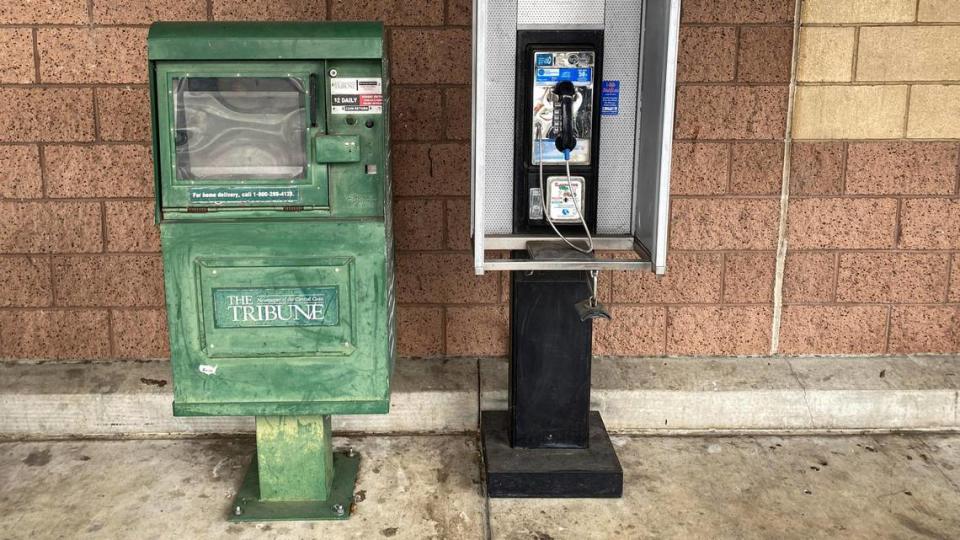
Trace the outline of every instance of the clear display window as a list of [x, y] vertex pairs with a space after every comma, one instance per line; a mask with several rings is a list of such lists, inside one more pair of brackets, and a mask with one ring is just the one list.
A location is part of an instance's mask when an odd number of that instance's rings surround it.
[[302, 80], [290, 77], [180, 77], [172, 79], [175, 121], [174, 140], [177, 179], [183, 180], [293, 180], [306, 178], [307, 169], [307, 93]]

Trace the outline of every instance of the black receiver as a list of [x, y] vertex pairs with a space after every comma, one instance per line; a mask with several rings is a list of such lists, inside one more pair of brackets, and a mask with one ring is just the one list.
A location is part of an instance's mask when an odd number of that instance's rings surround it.
[[[597, 179], [600, 121], [600, 97], [603, 32], [590, 30], [555, 31], [551, 30], [523, 30], [518, 32], [515, 104], [514, 209], [514, 233], [541, 234], [554, 233], [545, 218], [544, 212], [551, 216], [555, 226], [565, 234], [581, 236], [584, 228], [568, 194], [574, 193], [587, 226], [592, 232], [596, 232], [597, 212]], [[569, 164], [571, 182], [567, 182], [566, 169]], [[563, 183], [547, 180], [563, 176]], [[541, 160], [544, 183], [541, 189]]]

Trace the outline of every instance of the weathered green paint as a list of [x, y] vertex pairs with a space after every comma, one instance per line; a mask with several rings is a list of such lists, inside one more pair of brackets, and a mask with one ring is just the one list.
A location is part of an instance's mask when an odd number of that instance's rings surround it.
[[360, 161], [360, 157], [359, 136], [337, 135], [326, 136], [320, 135], [314, 136], [315, 150], [315, 159], [317, 163], [347, 163]]
[[340, 58], [357, 58], [380, 59], [384, 57], [383, 24], [378, 22], [288, 22], [266, 23], [232, 22], [160, 22], [152, 25], [148, 35], [148, 56], [150, 60], [274, 60]]
[[329, 496], [332, 483], [333, 459], [331, 436], [331, 420], [329, 415], [321, 416], [257, 416], [256, 422], [257, 456], [259, 475], [259, 501], [325, 501]]

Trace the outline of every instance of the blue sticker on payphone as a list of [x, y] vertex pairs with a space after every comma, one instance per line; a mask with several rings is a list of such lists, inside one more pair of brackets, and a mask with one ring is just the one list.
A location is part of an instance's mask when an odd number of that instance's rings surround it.
[[603, 80], [601, 86], [601, 93], [600, 97], [601, 105], [601, 116], [614, 116], [619, 114], [619, 98], [620, 80]]
[[592, 68], [554, 68], [548, 67], [546, 68], [540, 67], [536, 69], [536, 76], [535, 78], [537, 83], [554, 83], [562, 81], [570, 81], [574, 83], [584, 83], [589, 84], [592, 80]]

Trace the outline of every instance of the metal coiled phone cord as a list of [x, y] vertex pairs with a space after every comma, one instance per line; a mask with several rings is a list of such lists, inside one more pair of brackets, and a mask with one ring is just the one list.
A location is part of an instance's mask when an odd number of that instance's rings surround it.
[[[539, 165], [539, 182], [541, 193], [541, 207], [546, 220], [553, 230], [568, 246], [577, 251], [584, 254], [591, 254], [594, 250], [593, 240], [576, 197], [572, 188], [572, 184], [569, 161], [569, 152], [565, 152], [566, 180], [566, 184], [578, 215], [579, 220], [582, 225], [587, 237], [587, 248], [582, 248], [576, 245], [566, 238], [557, 228], [551, 219], [550, 214], [546, 206], [546, 198], [549, 196], [545, 189], [543, 173], [543, 152], [541, 136], [541, 127], [539, 122], [536, 127], [536, 137], [538, 149]], [[581, 194], [586, 187], [584, 184]]]

